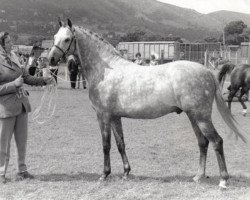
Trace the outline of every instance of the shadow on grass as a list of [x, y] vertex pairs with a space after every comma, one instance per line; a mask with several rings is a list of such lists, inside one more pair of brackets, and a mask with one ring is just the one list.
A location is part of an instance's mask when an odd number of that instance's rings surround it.
[[[181, 175], [176, 175], [164, 177], [156, 177], [138, 176], [130, 175], [129, 178], [129, 180], [138, 181], [157, 181], [167, 183], [179, 182], [186, 183], [194, 183], [193, 178], [195, 176]], [[231, 187], [241, 188], [242, 187], [250, 187], [250, 179], [248, 176], [244, 176], [240, 175], [242, 176], [230, 176], [230, 177], [228, 181], [228, 186]], [[219, 185], [220, 179], [220, 177], [218, 176], [212, 176], [210, 177], [201, 179], [200, 183], [208, 185], [215, 186]]]
[[129, 176], [128, 180], [132, 180], [136, 182], [141, 181], [151, 181], [168, 182], [177, 182], [175, 181], [182, 182], [193, 182], [192, 177], [193, 179], [193, 176], [183, 175], [177, 175], [161, 177], [157, 177], [141, 176], [137, 176], [132, 174], [130, 175]]
[[[41, 181], [55, 182], [64, 181], [76, 181], [81, 180], [93, 182], [98, 181], [101, 175], [102, 174], [93, 173], [79, 172], [81, 173], [73, 174], [68, 174], [64, 173], [60, 174], [49, 174], [37, 175], [36, 178], [37, 179]], [[142, 176], [138, 176], [131, 174], [130, 173], [127, 180], [136, 182], [143, 181], [150, 181], [169, 182], [173, 182], [177, 181], [182, 182], [193, 182], [192, 178], [194, 176], [177, 175], [165, 177], [156, 177]], [[116, 181], [120, 179], [122, 179], [122, 174], [112, 174], [108, 176], [107, 181]]]
[[37, 179], [41, 181], [55, 182], [66, 181], [74, 181], [83, 180], [93, 182], [97, 181], [100, 177], [100, 174], [93, 173], [89, 173], [82, 172], [75, 174], [68, 174], [64, 173], [60, 174], [51, 174], [37, 175], [36, 178]]
[[[99, 181], [100, 175], [101, 174], [93, 173], [79, 172], [81, 173], [73, 174], [65, 174], [67, 173], [59, 174], [47, 174], [41, 175], [36, 176], [37, 179], [41, 181], [50, 182], [71, 181], [78, 181], [80, 180], [88, 182], [95, 182]], [[152, 182], [156, 182], [154, 181], [165, 183], [181, 182], [186, 183], [193, 183], [193, 176], [189, 175], [176, 175], [164, 177], [142, 176], [137, 176], [132, 174], [131, 173], [126, 181], [139, 182], [145, 182], [143, 181]], [[239, 176], [231, 176], [229, 180], [228, 185], [232, 186], [233, 187], [250, 187], [250, 179], [249, 177]], [[213, 186], [215, 186], [219, 184], [220, 177], [218, 176], [212, 176], [214, 177], [205, 178], [201, 180], [201, 183]], [[122, 174], [113, 174], [109, 176], [105, 182], [116, 182], [122, 180]]]

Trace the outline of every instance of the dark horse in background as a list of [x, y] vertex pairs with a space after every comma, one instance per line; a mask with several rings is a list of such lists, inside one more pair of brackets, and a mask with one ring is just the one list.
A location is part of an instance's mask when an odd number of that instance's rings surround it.
[[250, 90], [250, 66], [249, 64], [245, 64], [237, 66], [233, 64], [227, 64], [223, 65], [218, 75], [218, 79], [221, 84], [223, 85], [224, 81], [225, 81], [226, 75], [230, 75], [230, 84], [231, 84], [228, 88], [229, 92], [228, 99], [228, 106], [231, 111], [231, 103], [234, 97], [239, 90], [240, 90], [240, 94], [238, 98], [238, 99], [241, 104], [243, 108], [243, 115], [246, 116], [247, 112], [247, 107], [242, 97], [245, 95], [247, 95], [249, 90]]

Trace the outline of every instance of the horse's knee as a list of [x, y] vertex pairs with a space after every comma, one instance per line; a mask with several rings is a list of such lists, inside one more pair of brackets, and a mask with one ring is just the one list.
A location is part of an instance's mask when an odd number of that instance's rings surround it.
[[103, 153], [105, 154], [109, 154], [111, 147], [111, 145], [109, 144], [104, 144], [103, 147]]

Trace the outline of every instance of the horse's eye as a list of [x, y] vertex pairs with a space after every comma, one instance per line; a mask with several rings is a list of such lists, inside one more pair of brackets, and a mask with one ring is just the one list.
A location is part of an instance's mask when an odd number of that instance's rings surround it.
[[65, 40], [66, 43], [70, 41], [70, 39], [68, 38], [66, 39]]

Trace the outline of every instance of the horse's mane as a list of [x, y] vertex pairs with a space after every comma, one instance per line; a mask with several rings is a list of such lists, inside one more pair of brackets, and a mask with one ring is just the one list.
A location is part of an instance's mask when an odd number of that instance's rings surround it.
[[82, 34], [84, 34], [91, 38], [92, 40], [93, 41], [99, 44], [103, 44], [99, 47], [101, 48], [101, 52], [107, 51], [113, 55], [114, 56], [121, 57], [121, 56], [120, 52], [116, 49], [106, 40], [101, 36], [100, 35], [89, 30], [80, 26], [76, 26], [74, 27], [77, 32], [77, 30]]

